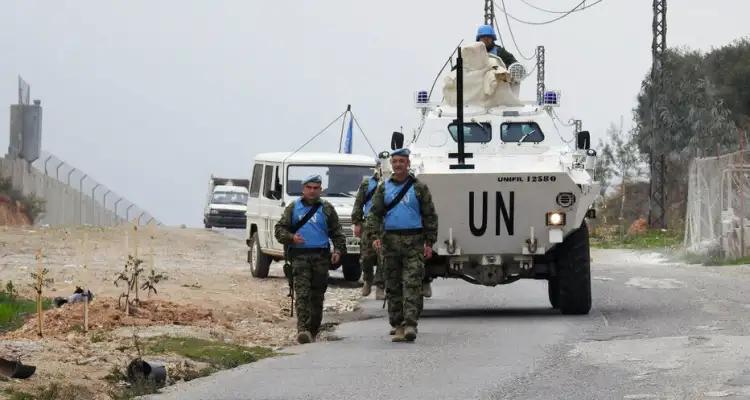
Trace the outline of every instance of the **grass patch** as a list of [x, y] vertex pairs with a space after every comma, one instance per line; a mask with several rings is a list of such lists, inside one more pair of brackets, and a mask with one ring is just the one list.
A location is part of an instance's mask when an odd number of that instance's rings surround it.
[[25, 392], [11, 388], [8, 388], [3, 391], [6, 396], [8, 400], [35, 400], [34, 395], [30, 393]]
[[619, 235], [592, 235], [590, 238], [591, 247], [606, 249], [612, 249], [616, 248], [627, 249], [662, 249], [666, 248], [673, 249], [681, 246], [683, 242], [683, 233], [675, 231], [650, 230], [643, 234], [639, 235], [626, 235], [621, 238]]
[[276, 355], [271, 349], [257, 346], [253, 347], [247, 347], [238, 345], [200, 339], [195, 338], [175, 337], [161, 337], [150, 340], [147, 346], [148, 350], [153, 353], [172, 353], [177, 354], [195, 361], [207, 363], [214, 367], [225, 369], [237, 367], [237, 366], [254, 362], [258, 360]]
[[75, 385], [62, 384], [55, 382], [42, 386], [36, 387], [32, 393], [9, 388], [4, 391], [9, 400], [77, 400], [93, 398], [93, 394], [88, 389]]
[[[21, 298], [4, 292], [0, 292], [0, 332], [8, 331], [16, 329], [23, 324], [25, 317], [36, 312], [36, 301]], [[43, 299], [43, 308], [48, 310], [51, 306], [51, 301], [48, 299]]]

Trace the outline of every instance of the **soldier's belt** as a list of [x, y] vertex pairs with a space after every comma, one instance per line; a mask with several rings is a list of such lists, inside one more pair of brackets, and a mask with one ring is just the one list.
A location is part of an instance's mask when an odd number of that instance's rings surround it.
[[309, 255], [326, 255], [330, 254], [330, 248], [288, 248], [288, 252], [290, 256]]
[[385, 233], [388, 234], [392, 234], [404, 236], [411, 235], [418, 235], [423, 233], [423, 229], [402, 229], [398, 230], [386, 230]]

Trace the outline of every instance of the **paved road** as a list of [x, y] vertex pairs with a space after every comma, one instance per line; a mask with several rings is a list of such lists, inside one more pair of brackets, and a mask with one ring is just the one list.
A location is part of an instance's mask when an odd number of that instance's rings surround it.
[[504, 287], [490, 288], [472, 286], [461, 281], [436, 280], [433, 299], [429, 299], [415, 344], [391, 344], [379, 302], [365, 300], [362, 307], [375, 318], [341, 325], [336, 333], [344, 340], [288, 348], [294, 355], [267, 360], [166, 389], [162, 399], [583, 399], [659, 399], [750, 398], [750, 335], [747, 315], [750, 310], [750, 268], [710, 268], [662, 263], [655, 255], [617, 251], [595, 251], [593, 271], [594, 308], [589, 316], [561, 316], [548, 308], [545, 282], [523, 281]]

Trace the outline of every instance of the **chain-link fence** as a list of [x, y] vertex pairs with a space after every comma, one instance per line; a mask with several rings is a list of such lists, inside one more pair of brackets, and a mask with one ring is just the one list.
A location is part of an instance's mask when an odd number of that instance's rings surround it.
[[741, 151], [717, 157], [696, 158], [691, 164], [686, 219], [685, 245], [689, 252], [701, 254], [719, 255], [733, 260], [750, 254], [750, 151]]
[[0, 159], [0, 174], [11, 179], [13, 187], [26, 195], [33, 194], [45, 201], [45, 210], [35, 223], [54, 225], [79, 225], [112, 226], [128, 221], [143, 224], [160, 224], [152, 215], [97, 181], [84, 172], [68, 164], [51, 154], [42, 152], [42, 157], [30, 164], [21, 159]]

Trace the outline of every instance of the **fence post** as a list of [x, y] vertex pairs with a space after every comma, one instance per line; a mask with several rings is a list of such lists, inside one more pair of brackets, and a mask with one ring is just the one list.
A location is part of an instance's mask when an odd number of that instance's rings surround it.
[[47, 164], [48, 162], [52, 157], [52, 155], [51, 155], [45, 160], [44, 165], [44, 167], [45, 175], [48, 176]]
[[126, 209], [126, 223], [128, 223], [130, 222], [129, 215], [130, 209], [136, 205], [132, 204]]
[[[106, 214], [107, 209], [106, 206], [106, 201], [107, 197], [111, 192], [111, 190], [109, 190], [104, 194], [103, 198], [103, 202], [102, 206], [103, 210], [102, 212]], [[102, 225], [101, 220], [102, 219], [101, 216], [102, 213], [100, 213], [99, 223], [100, 227]]]
[[114, 204], [114, 220], [113, 225], [118, 225], [118, 220], [117, 222], [118, 216], [118, 205], [123, 199], [124, 198], [119, 198]]
[[76, 170], [76, 168], [74, 168], [69, 171], [67, 177], [67, 181], [66, 183], [69, 187], [70, 185], [70, 180], [72, 173], [74, 173]]
[[91, 224], [94, 225], [96, 219], [95, 216], [96, 203], [95, 198], [95, 193], [97, 189], [102, 185], [98, 183], [93, 187], [92, 191], [91, 202], [92, 200], [91, 209]]
[[56, 180], [59, 182], [61, 182], [59, 178], [59, 172], [60, 168], [64, 165], [64, 162], [61, 161], [56, 168]]
[[79, 210], [80, 224], [83, 225], [84, 223], [83, 199], [83, 182], [87, 179], [88, 175], [84, 174], [79, 181]]
[[738, 155], [740, 159], [740, 164], [738, 167], [740, 171], [739, 176], [740, 174], [739, 184], [740, 188], [740, 212], [741, 216], [740, 221], [740, 256], [741, 258], [745, 256], [745, 223], [746, 219], [745, 210], [745, 183], [746, 179], [744, 179], [745, 175], [744, 168], [745, 161], [744, 152], [745, 148], [744, 137], [744, 130], [739, 130], [738, 133], [740, 136], [739, 141], [740, 147], [740, 151]]

